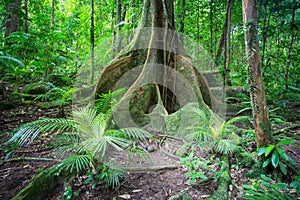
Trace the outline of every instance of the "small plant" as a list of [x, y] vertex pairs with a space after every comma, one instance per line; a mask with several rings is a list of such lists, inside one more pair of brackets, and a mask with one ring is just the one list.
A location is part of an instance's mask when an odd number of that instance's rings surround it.
[[295, 176], [295, 179], [292, 183], [291, 181], [290, 187], [295, 190], [296, 194], [297, 192], [298, 197], [300, 197], [300, 176]]
[[241, 121], [249, 118], [248, 116], [244, 116], [233, 118], [227, 121], [222, 120], [215, 114], [211, 112], [208, 114], [202, 110], [198, 108], [191, 108], [190, 111], [196, 113], [201, 120], [201, 124], [197, 124], [197, 125], [186, 128], [191, 131], [186, 137], [190, 138], [196, 141], [204, 144], [213, 150], [214, 152], [222, 154], [232, 154], [239, 151], [238, 145], [240, 141], [240, 137], [232, 131], [230, 129], [230, 125], [235, 122]]
[[65, 186], [65, 190], [62, 196], [62, 199], [65, 200], [69, 200], [75, 198], [73, 197], [77, 197], [79, 196], [79, 192], [74, 192], [71, 186], [67, 186], [66, 188]]
[[290, 194], [290, 190], [287, 184], [285, 183], [275, 183], [275, 181], [268, 177], [262, 174], [260, 179], [252, 179], [252, 184], [250, 185], [243, 185], [243, 191], [240, 197], [247, 199], [259, 200], [262, 199], [283, 200], [297, 200], [294, 196]]
[[[37, 136], [42, 133], [49, 133], [51, 132], [58, 135], [64, 135], [59, 139], [66, 138], [69, 142], [69, 140], [73, 141], [71, 148], [71, 156], [67, 158], [59, 164], [54, 171], [58, 175], [61, 171], [65, 172], [67, 171], [71, 174], [80, 174], [83, 170], [92, 168], [97, 170], [98, 169], [102, 180], [110, 185], [115, 186], [118, 184], [118, 177], [110, 175], [113, 174], [118, 175], [118, 173], [106, 173], [111, 172], [111, 168], [106, 170], [97, 167], [98, 165], [103, 166], [104, 159], [106, 155], [108, 148], [111, 147], [119, 151], [125, 150], [129, 146], [131, 145], [133, 141], [144, 140], [147, 138], [151, 138], [151, 134], [141, 129], [132, 127], [119, 129], [120, 130], [109, 129], [108, 125], [111, 109], [109, 109], [103, 113], [102, 110], [97, 110], [91, 107], [85, 107], [72, 112], [72, 118], [65, 119], [63, 118], [48, 118], [35, 121], [21, 126], [9, 141], [9, 143], [15, 143], [21, 146], [32, 143]], [[63, 132], [65, 131], [69, 131], [69, 133]]]
[[275, 145], [271, 144], [269, 146], [258, 149], [257, 154], [259, 156], [264, 156], [264, 160], [265, 159], [262, 165], [263, 168], [265, 168], [270, 165], [275, 169], [279, 169], [277, 167], [279, 166], [280, 171], [285, 175], [287, 175], [287, 166], [290, 165], [292, 166], [295, 165], [295, 161], [289, 157], [281, 147], [282, 145], [291, 144], [292, 142], [292, 140], [282, 140]]
[[209, 180], [216, 179], [218, 175], [218, 173], [216, 173], [216, 166], [220, 164], [220, 162], [219, 158], [213, 155], [208, 159], [204, 161], [194, 155], [194, 149], [192, 148], [191, 152], [188, 156], [184, 158], [180, 158], [180, 164], [186, 167], [187, 167], [188, 173], [187, 171], [186, 175], [189, 179], [188, 183], [193, 184], [197, 184], [197, 180], [198, 181], [204, 182]]
[[88, 177], [84, 182], [84, 184], [91, 184], [92, 190], [94, 190], [96, 186], [96, 185], [101, 184], [107, 187], [112, 187], [112, 188], [119, 185], [119, 178], [123, 176], [123, 171], [114, 167], [102, 164], [98, 165], [96, 170], [92, 170], [86, 173], [87, 177]]

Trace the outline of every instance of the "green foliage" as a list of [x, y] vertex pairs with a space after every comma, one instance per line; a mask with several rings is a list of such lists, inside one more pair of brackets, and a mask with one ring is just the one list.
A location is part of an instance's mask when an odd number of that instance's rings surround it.
[[67, 186], [67, 188], [66, 186], [63, 194], [61, 198], [64, 200], [69, 200], [75, 198], [79, 196], [79, 192], [75, 191], [77, 192], [74, 192], [71, 186]]
[[210, 115], [206, 114], [203, 110], [197, 108], [193, 108], [189, 111], [196, 113], [203, 124], [197, 124], [193, 126], [186, 128], [192, 132], [186, 136], [203, 144], [213, 149], [215, 152], [223, 154], [232, 154], [240, 150], [239, 149], [238, 145], [240, 141], [240, 137], [236, 134], [230, 130], [230, 125], [236, 122], [244, 121], [250, 117], [244, 116], [233, 118], [227, 121], [223, 121], [217, 117], [214, 113], [210, 113]]
[[93, 162], [93, 157], [89, 155], [74, 155], [67, 158], [60, 163], [56, 166], [57, 169], [65, 171], [69, 171], [72, 174], [74, 170], [78, 174], [84, 170], [84, 169], [88, 169]]
[[252, 184], [250, 185], [243, 185], [244, 190], [241, 192], [243, 192], [240, 196], [248, 200], [252, 199], [255, 200], [265, 199], [284, 200], [296, 200], [296, 198], [290, 194], [289, 186], [285, 183], [276, 183], [271, 179], [265, 175], [261, 175], [261, 179], [256, 180], [256, 179], [252, 180]]
[[206, 180], [210, 178], [212, 178], [207, 175], [212, 174], [214, 174], [211, 176], [215, 179], [217, 179], [218, 175], [216, 171], [216, 166], [221, 164], [219, 158], [214, 155], [213, 155], [208, 159], [203, 161], [201, 159], [194, 155], [194, 148], [196, 147], [193, 147], [190, 154], [186, 157], [182, 158], [180, 158], [180, 164], [185, 167], [187, 167], [188, 172], [184, 175], [189, 178], [189, 182], [190, 184], [194, 184], [199, 181], [204, 180]]
[[99, 164], [101, 165], [97, 165], [97, 169], [94, 171], [90, 171], [86, 174], [88, 178], [84, 181], [84, 184], [91, 184], [92, 190], [94, 190], [96, 186], [96, 185], [101, 184], [105, 185], [107, 187], [113, 187], [111, 188], [118, 186], [120, 183], [119, 179], [124, 175], [124, 172], [122, 170], [109, 165]]
[[299, 198], [300, 196], [300, 176], [295, 176], [295, 179], [292, 183], [291, 181], [290, 187], [295, 190]]
[[279, 169], [284, 175], [287, 175], [287, 166], [292, 165], [290, 166], [295, 166], [296, 164], [294, 160], [290, 158], [280, 146], [282, 145], [291, 144], [292, 142], [292, 140], [282, 140], [275, 145], [271, 144], [269, 146], [258, 149], [257, 154], [258, 156], [262, 156], [264, 157], [264, 161], [262, 165], [263, 168], [265, 168], [270, 165], [275, 169]]

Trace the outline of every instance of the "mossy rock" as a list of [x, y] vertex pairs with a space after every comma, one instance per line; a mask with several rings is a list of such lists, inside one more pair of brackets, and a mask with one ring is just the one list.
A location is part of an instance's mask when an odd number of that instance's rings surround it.
[[45, 94], [47, 92], [46, 85], [43, 83], [30, 83], [32, 84], [25, 85], [22, 90], [22, 93], [27, 94], [36, 95], [41, 94]]
[[[205, 119], [201, 119], [198, 113], [197, 113], [192, 110], [199, 108], [199, 104], [197, 103], [190, 103], [185, 106], [174, 113], [166, 117], [165, 121], [166, 123], [166, 130], [169, 134], [174, 135], [180, 133], [187, 135], [189, 131], [187, 128], [188, 127], [196, 126], [201, 125], [207, 120]], [[204, 108], [202, 109], [206, 109], [208, 108]]]
[[14, 108], [15, 106], [15, 104], [11, 102], [3, 101], [0, 103], [0, 111], [8, 110]]

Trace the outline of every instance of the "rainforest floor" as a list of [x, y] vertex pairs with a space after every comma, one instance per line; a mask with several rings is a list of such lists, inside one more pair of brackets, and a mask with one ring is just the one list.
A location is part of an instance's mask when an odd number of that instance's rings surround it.
[[[120, 186], [114, 189], [109, 189], [97, 184], [93, 191], [91, 184], [83, 184], [87, 177], [84, 173], [65, 184], [59, 186], [49, 194], [48, 199], [61, 199], [66, 187], [71, 186], [73, 192], [78, 192], [80, 196], [71, 199], [111, 199], [162, 200], [183, 192], [190, 195], [195, 200], [208, 198], [217, 188], [216, 182], [212, 181], [202, 185], [194, 186], [188, 183], [186, 175], [187, 169], [179, 165], [179, 160], [165, 154], [163, 150], [167, 146], [163, 145], [150, 154], [152, 162], [151, 163], [156, 166], [178, 166], [177, 168], [134, 172], [127, 172], [120, 182]], [[0, 112], [0, 139], [1, 143], [0, 152], [1, 157], [0, 170], [0, 199], [6, 200], [11, 198], [29, 183], [36, 174], [58, 163], [62, 160], [65, 155], [53, 147], [51, 135], [42, 135], [30, 146], [14, 149], [14, 145], [8, 145], [7, 142], [12, 135], [13, 130], [23, 124], [44, 117], [57, 117], [60, 111], [56, 108], [42, 110], [34, 104], [29, 105], [18, 105], [11, 109]], [[249, 183], [249, 178], [245, 178], [245, 173], [249, 171], [251, 166], [244, 165], [240, 167], [231, 168], [230, 174], [235, 186], [230, 185], [229, 190], [231, 199], [242, 199], [238, 197], [242, 184]], [[286, 146], [287, 154], [300, 164], [300, 148], [293, 146]], [[298, 126], [288, 131], [299, 141], [300, 129]], [[256, 149], [254, 140], [247, 146], [247, 151], [254, 152]], [[210, 155], [206, 155], [201, 152], [195, 152], [195, 155], [201, 156], [203, 159], [207, 159]], [[168, 144], [175, 146], [180, 145], [178, 141], [169, 139]], [[292, 113], [298, 113], [300, 117], [300, 107], [292, 108]], [[291, 120], [291, 125], [299, 123], [299, 119]], [[237, 162], [235, 159], [230, 159], [231, 167]], [[284, 125], [276, 128], [278, 129], [287, 127]], [[66, 108], [67, 111], [71, 109]]]

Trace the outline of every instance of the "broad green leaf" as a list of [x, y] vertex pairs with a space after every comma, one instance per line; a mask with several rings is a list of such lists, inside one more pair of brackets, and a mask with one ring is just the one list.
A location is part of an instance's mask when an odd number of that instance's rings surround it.
[[279, 161], [279, 165], [281, 170], [284, 175], [287, 175], [287, 170], [284, 163], [280, 162]]
[[264, 162], [262, 166], [264, 169], [267, 165], [268, 167], [269, 162], [270, 164], [271, 159], [269, 158], [265, 161]]
[[272, 164], [274, 167], [275, 169], [278, 165], [279, 161], [279, 156], [277, 152], [278, 151], [274, 151], [272, 155], [271, 160]]
[[283, 149], [282, 149], [278, 147], [277, 149], [276, 147], [276, 151], [279, 153], [280, 157], [281, 157], [285, 160], [287, 160], [287, 156], [288, 157]]
[[263, 174], [261, 174], [261, 178], [265, 180], [266, 181], [271, 182], [269, 183], [273, 182], [273, 180], [265, 175]]
[[277, 143], [277, 147], [283, 145], [291, 144], [293, 141], [294, 140], [283, 140]]
[[267, 148], [268, 147], [263, 147], [259, 149], [258, 148], [257, 155], [260, 156], [265, 153], [265, 152]]
[[265, 153], [265, 157], [267, 157], [272, 150], [274, 149], [274, 145], [270, 144], [272, 145], [269, 145], [266, 149]]

